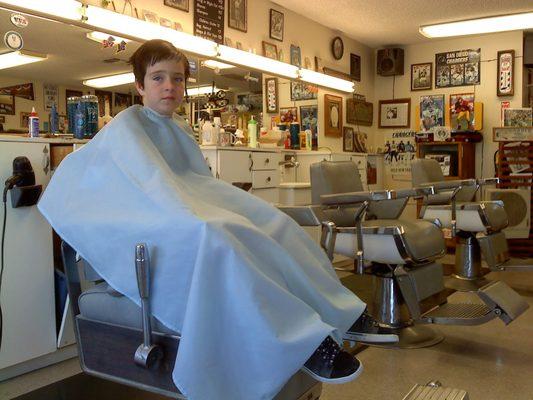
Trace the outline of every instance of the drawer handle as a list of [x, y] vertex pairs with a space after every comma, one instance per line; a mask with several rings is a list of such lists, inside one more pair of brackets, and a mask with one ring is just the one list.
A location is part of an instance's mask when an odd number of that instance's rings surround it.
[[271, 177], [267, 177], [266, 180], [268, 182], [272, 181], [271, 180]]
[[266, 158], [265, 160], [265, 164], [269, 164], [270, 161], [269, 158]]

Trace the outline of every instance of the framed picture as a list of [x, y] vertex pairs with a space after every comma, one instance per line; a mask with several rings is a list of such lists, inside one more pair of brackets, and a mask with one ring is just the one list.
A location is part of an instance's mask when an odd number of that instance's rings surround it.
[[361, 57], [358, 55], [351, 53], [350, 56], [350, 75], [353, 80], [357, 81], [361, 81]]
[[420, 131], [429, 131], [435, 127], [441, 127], [445, 125], [444, 116], [444, 110], [445, 100], [444, 95], [430, 95], [426, 96], [420, 96]]
[[284, 14], [274, 9], [270, 9], [270, 38], [280, 41], [283, 41], [284, 31]]
[[422, 63], [418, 64], [411, 64], [411, 91], [422, 90], [432, 90], [432, 63]]
[[290, 63], [293, 65], [300, 67], [301, 65], [301, 51], [299, 46], [293, 45], [291, 43], [290, 50]]
[[160, 17], [159, 21], [161, 26], [171, 29], [174, 29], [174, 22], [167, 18], [161, 17]]
[[332, 54], [335, 59], [335, 60], [339, 60], [343, 57], [344, 51], [344, 45], [341, 37], [337, 36], [332, 40], [331, 45], [331, 50]]
[[292, 122], [298, 121], [298, 116], [297, 107], [283, 107], [281, 108], [280, 109], [280, 122], [285, 124], [289, 124]]
[[369, 136], [365, 133], [358, 131], [359, 132], [354, 132], [353, 137], [353, 151], [355, 152], [362, 153], [366, 153], [367, 151], [366, 144], [368, 137]]
[[325, 122], [324, 120], [325, 131], [324, 129], [325, 136], [341, 137], [342, 135], [343, 120], [342, 111], [343, 98], [341, 97], [327, 94], [324, 96]]
[[30, 113], [28, 112], [20, 112], [20, 127], [23, 128], [28, 128], [29, 126], [29, 119]]
[[228, 25], [229, 27], [243, 32], [247, 32], [247, 0], [228, 0]]
[[132, 105], [132, 98], [131, 94], [114, 93], [114, 108], [113, 106], [114, 115], [116, 115], [121, 111], [125, 110], [127, 108]]
[[0, 114], [7, 115], [15, 115], [15, 100], [14, 96], [10, 95], [0, 95]]
[[439, 88], [480, 84], [480, 70], [481, 48], [476, 49], [468, 49], [435, 54], [435, 88]]
[[189, 11], [189, 0], [164, 0], [164, 5], [177, 9], [187, 12]]
[[267, 109], [267, 113], [278, 113], [278, 104], [279, 100], [278, 93], [278, 82], [277, 78], [266, 78], [265, 81], [266, 103]]
[[157, 14], [151, 11], [147, 10], [143, 10], [142, 12], [143, 18], [145, 21], [160, 25], [159, 24], [159, 18]]
[[514, 63], [515, 51], [513, 50], [498, 51], [497, 62], [497, 96], [510, 96], [514, 95]]
[[275, 44], [263, 41], [262, 43], [263, 51], [263, 56], [269, 58], [276, 60], [278, 55], [277, 52], [277, 47]]
[[99, 116], [102, 117], [105, 115], [105, 107], [106, 103], [107, 103], [109, 107], [109, 111], [110, 115], [113, 115], [112, 110], [112, 92], [109, 91], [95, 90], [95, 95], [96, 95], [98, 99], [99, 111]]
[[532, 108], [508, 108], [504, 110], [504, 127], [532, 127]]
[[461, 131], [470, 131], [474, 130], [475, 117], [474, 112], [474, 93], [463, 93], [459, 94], [451, 94], [449, 103], [450, 107], [450, 126], [452, 130]]
[[354, 131], [352, 127], [344, 127], [343, 130], [343, 151], [348, 152], [353, 152], [354, 150], [354, 142], [353, 144]]
[[410, 98], [403, 98], [405, 99], [383, 100], [379, 100], [379, 128], [401, 128], [410, 126]]
[[347, 99], [346, 104], [346, 117], [347, 123], [358, 125], [368, 126], [372, 126], [373, 122], [373, 103], [369, 102], [352, 99]]
[[307, 83], [301, 82], [296, 82], [290, 81], [291, 95], [291, 101], [310, 100], [317, 99], [318, 93], [318, 87]]
[[533, 141], [533, 127], [493, 127], [493, 141], [497, 142], [516, 141]]
[[300, 106], [300, 114], [301, 130], [310, 129], [314, 136], [317, 132], [318, 114], [318, 105], [313, 105], [311, 106]]

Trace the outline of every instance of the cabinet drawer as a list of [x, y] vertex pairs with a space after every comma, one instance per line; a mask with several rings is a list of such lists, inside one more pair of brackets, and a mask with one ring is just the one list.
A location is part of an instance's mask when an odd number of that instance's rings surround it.
[[259, 188], [264, 188], [279, 187], [279, 170], [268, 170], [266, 171], [252, 171], [252, 187], [256, 189]]
[[252, 170], [269, 170], [278, 169], [281, 158], [281, 154], [277, 153], [252, 152], [252, 160], [253, 164], [252, 166]]

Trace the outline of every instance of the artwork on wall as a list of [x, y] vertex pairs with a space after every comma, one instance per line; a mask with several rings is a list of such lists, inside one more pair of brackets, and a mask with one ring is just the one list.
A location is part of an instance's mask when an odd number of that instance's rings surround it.
[[247, 32], [247, 0], [228, 0], [228, 25], [229, 27], [243, 32]]
[[324, 111], [325, 118], [324, 123], [325, 131], [324, 129], [325, 136], [341, 137], [342, 135], [343, 120], [342, 111], [342, 105], [343, 101], [342, 97], [326, 94], [324, 97]]
[[20, 112], [20, 127], [23, 128], [28, 128], [29, 126], [29, 119], [30, 113], [28, 112]]
[[5, 87], [0, 88], [0, 95], [8, 95], [21, 98], [27, 99], [33, 101], [35, 98], [34, 94], [33, 83], [24, 83], [26, 84], [21, 84]]
[[307, 83], [301, 82], [296, 82], [290, 81], [291, 95], [291, 101], [310, 100], [317, 99], [318, 91], [318, 87]]
[[379, 100], [379, 128], [392, 128], [409, 127], [410, 123], [410, 98], [404, 98], [406, 99], [384, 100]]
[[290, 63], [293, 65], [300, 67], [301, 65], [301, 50], [299, 46], [293, 45], [291, 43], [290, 50]]
[[14, 96], [8, 95], [0, 95], [0, 114], [7, 115], [15, 115], [15, 100]]
[[159, 18], [157, 14], [151, 11], [147, 10], [143, 10], [142, 12], [143, 18], [145, 21], [159, 25]]
[[335, 59], [335, 60], [339, 60], [343, 57], [344, 51], [344, 45], [341, 37], [337, 36], [332, 40], [331, 45], [331, 50], [332, 54]]
[[514, 60], [515, 54], [514, 50], [506, 50], [504, 51], [499, 51], [497, 58], [497, 96], [510, 96], [514, 95]]
[[421, 63], [417, 64], [411, 64], [411, 91], [422, 90], [432, 90], [432, 63]]
[[474, 130], [475, 117], [474, 112], [474, 93], [464, 93], [460, 94], [450, 94], [450, 125], [452, 130], [461, 131], [470, 131]]
[[283, 41], [284, 31], [284, 14], [274, 9], [270, 9], [270, 38], [280, 41]]
[[361, 80], [361, 57], [358, 55], [351, 53], [350, 56], [350, 75], [353, 80], [360, 82]]
[[366, 143], [368, 138], [367, 134], [359, 131], [358, 132], [354, 132], [353, 143], [354, 144], [353, 149], [354, 152], [365, 153], [367, 152]]
[[533, 127], [493, 127], [493, 141], [499, 142], [500, 141], [533, 141]]
[[112, 92], [109, 91], [95, 90], [95, 95], [96, 95], [98, 99], [99, 111], [99, 116], [102, 117], [105, 115], [105, 105], [107, 101], [107, 103], [109, 107], [109, 111], [110, 115], [114, 115], [112, 111]]
[[124, 110], [130, 106], [132, 105], [132, 98], [131, 94], [114, 93], [114, 98], [113, 115], [117, 115], [119, 112]]
[[275, 44], [263, 41], [262, 43], [263, 51], [263, 56], [269, 58], [276, 60], [278, 56], [277, 51], [277, 47]]
[[59, 93], [58, 86], [56, 85], [47, 84], [43, 84], [43, 90], [45, 110], [49, 112], [52, 108], [53, 103], [54, 104], [58, 107], [58, 101]]
[[164, 5], [180, 10], [188, 12], [189, 10], [189, 0], [164, 0]]
[[353, 152], [354, 150], [354, 142], [353, 144], [354, 131], [352, 127], [344, 127], [343, 130], [343, 151], [348, 152]]
[[372, 126], [373, 120], [373, 103], [351, 99], [347, 99], [346, 104], [346, 119], [347, 123], [358, 125], [368, 126]]
[[445, 125], [444, 117], [444, 113], [445, 101], [444, 95], [430, 95], [426, 96], [420, 96], [420, 129], [423, 131], [430, 131], [433, 127]]
[[504, 110], [504, 127], [528, 127], [532, 126], [532, 108], [508, 108]]
[[480, 84], [480, 58], [481, 48], [439, 53], [435, 55], [435, 87], [438, 88]]
[[300, 106], [300, 113], [301, 129], [303, 130], [310, 129], [313, 135], [316, 135], [317, 131], [318, 117], [318, 109], [317, 105], [313, 105], [309, 106]]
[[160, 17], [159, 21], [161, 26], [172, 29], [174, 29], [174, 25], [172, 21], [170, 19], [162, 17]]
[[403, 180], [411, 174], [411, 164], [416, 155], [416, 143], [415, 138], [416, 132], [409, 130], [397, 130], [390, 132], [385, 132], [384, 135], [385, 142], [384, 159], [385, 168], [392, 177], [393, 180]]
[[265, 81], [266, 103], [267, 107], [267, 113], [278, 113], [278, 82], [277, 78], [266, 78]]
[[281, 107], [280, 110], [280, 122], [284, 124], [290, 124], [290, 123], [298, 121], [298, 116], [297, 107]]

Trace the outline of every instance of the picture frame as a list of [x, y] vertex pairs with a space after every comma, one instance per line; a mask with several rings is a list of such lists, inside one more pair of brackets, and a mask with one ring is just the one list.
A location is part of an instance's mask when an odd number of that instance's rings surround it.
[[337, 137], [341, 137], [343, 133], [343, 114], [342, 109], [343, 103], [343, 99], [342, 97], [326, 94], [324, 97], [324, 119], [324, 128], [325, 126], [324, 132], [325, 136]]
[[189, 12], [189, 0], [164, 0], [164, 5], [173, 8], [177, 9], [182, 11]]
[[474, 85], [480, 84], [481, 68], [481, 48], [469, 49], [458, 50], [442, 53], [435, 54], [435, 89], [442, 88], [459, 86]]
[[341, 36], [337, 36], [332, 39], [331, 46], [331, 51], [333, 56], [335, 60], [339, 60], [342, 59], [344, 52], [344, 45]]
[[290, 61], [291, 65], [295, 65], [296, 66], [301, 67], [301, 51], [300, 47], [292, 44], [290, 46]]
[[457, 131], [470, 131], [474, 130], [475, 121], [474, 108], [474, 100], [475, 96], [474, 93], [459, 93], [457, 94], [450, 94], [449, 101], [449, 107], [450, 111], [449, 118], [451, 129]]
[[404, 99], [384, 100], [379, 100], [379, 117], [378, 119], [379, 123], [378, 128], [406, 128], [410, 126], [410, 114], [411, 98], [402, 98]]
[[497, 96], [514, 96], [514, 66], [515, 50], [504, 50], [502, 51], [498, 51], [497, 56]]
[[361, 80], [361, 58], [358, 54], [350, 53], [350, 75], [353, 80], [360, 82]]
[[278, 56], [277, 46], [274, 44], [269, 42], [263, 41], [262, 40], [263, 56], [265, 57], [277, 60]]
[[276, 40], [283, 41], [284, 31], [284, 14], [274, 9], [270, 9], [269, 28], [269, 37]]
[[431, 90], [432, 88], [433, 77], [432, 76], [433, 64], [430, 62], [426, 63], [411, 64], [411, 91], [427, 90]]
[[285, 124], [289, 124], [293, 122], [298, 122], [298, 112], [297, 107], [280, 107], [279, 111], [280, 117], [280, 123]]
[[164, 17], [160, 17], [159, 20], [160, 25], [167, 28], [172, 29], [174, 29], [174, 25], [173, 21], [169, 19]]
[[30, 112], [20, 112], [20, 127], [23, 128], [29, 128], [29, 122]]
[[270, 78], [265, 78], [266, 107], [267, 113], [278, 113], [279, 96], [278, 91], [278, 79], [274, 77]]
[[114, 93], [114, 96], [113, 111], [112, 115], [115, 116], [120, 112], [124, 110], [133, 104], [132, 94], [116, 93]]
[[247, 32], [247, 0], [228, 0], [228, 25], [230, 28], [238, 30], [243, 32]]
[[0, 115], [15, 115], [15, 97], [11, 95], [0, 95]]
[[373, 103], [369, 102], [352, 99], [346, 99], [346, 122], [352, 124], [357, 125], [368, 126], [372, 126], [373, 122]]
[[532, 126], [533, 114], [532, 108], [507, 108], [503, 110], [504, 116], [504, 127], [528, 127]]
[[313, 100], [318, 98], [318, 87], [304, 82], [298, 82], [290, 81], [290, 95], [291, 101]]
[[96, 95], [98, 99], [99, 113], [99, 117], [101, 117], [105, 116], [105, 103], [108, 102], [109, 106], [109, 111], [110, 115], [114, 115], [113, 112], [112, 92], [108, 91], [99, 90], [95, 90], [95, 95]]
[[533, 141], [533, 127], [493, 127], [493, 142], [524, 141]]
[[309, 105], [307, 106], [300, 106], [300, 114], [301, 130], [310, 129], [313, 135], [316, 135], [317, 131], [318, 123], [318, 105]]
[[144, 10], [143, 8], [142, 13], [143, 19], [148, 22], [153, 23], [159, 25], [159, 16], [155, 12], [148, 10]]
[[420, 97], [419, 115], [420, 123], [420, 131], [427, 132], [431, 130], [435, 127], [443, 127], [445, 124], [445, 95], [429, 95]]
[[343, 151], [346, 152], [353, 152], [354, 146], [353, 140], [354, 138], [354, 129], [351, 127], [345, 127], [347, 126], [343, 127]]

